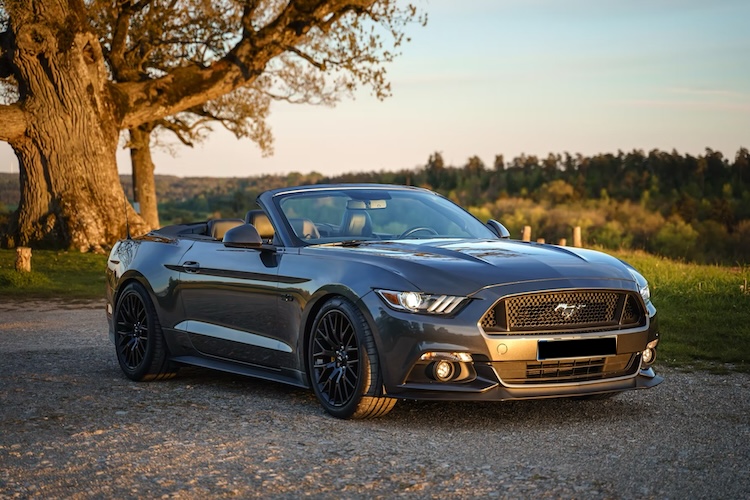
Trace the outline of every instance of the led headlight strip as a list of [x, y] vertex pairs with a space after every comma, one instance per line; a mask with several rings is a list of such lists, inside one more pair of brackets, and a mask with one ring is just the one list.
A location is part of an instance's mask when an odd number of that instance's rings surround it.
[[396, 310], [430, 314], [445, 315], [450, 314], [456, 310], [467, 298], [462, 296], [456, 296], [432, 294], [426, 294], [421, 292], [405, 291], [376, 290], [376, 293], [385, 301], [387, 305]]

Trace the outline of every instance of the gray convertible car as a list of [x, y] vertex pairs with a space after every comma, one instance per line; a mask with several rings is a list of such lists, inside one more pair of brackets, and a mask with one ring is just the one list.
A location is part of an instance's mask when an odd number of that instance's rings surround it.
[[596, 251], [510, 240], [507, 229], [492, 219], [486, 225], [444, 197], [424, 189], [400, 186], [355, 184], [291, 187], [264, 192], [257, 200], [261, 209], [249, 211], [244, 220], [226, 219], [164, 227], [141, 237], [119, 241], [110, 252], [107, 273], [107, 312], [110, 334], [122, 372], [135, 381], [172, 377], [181, 365], [196, 365], [312, 389], [325, 410], [339, 419], [383, 416], [401, 399], [494, 401], [558, 397], [604, 398], [626, 390], [654, 387], [663, 380], [652, 370], [660, 335], [646, 279], [626, 262]]

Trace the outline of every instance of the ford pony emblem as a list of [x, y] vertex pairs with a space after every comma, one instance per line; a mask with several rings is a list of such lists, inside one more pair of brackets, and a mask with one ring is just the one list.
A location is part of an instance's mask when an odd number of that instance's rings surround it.
[[572, 304], [560, 303], [554, 308], [555, 312], [559, 312], [565, 320], [570, 320], [577, 311], [586, 307], [586, 304]]

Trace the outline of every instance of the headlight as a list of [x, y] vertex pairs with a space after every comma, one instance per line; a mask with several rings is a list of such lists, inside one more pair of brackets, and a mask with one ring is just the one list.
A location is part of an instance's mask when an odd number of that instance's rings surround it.
[[628, 270], [637, 284], [641, 296], [646, 304], [650, 304], [650, 290], [649, 285], [646, 279], [637, 271], [628, 265]]
[[375, 290], [376, 292], [386, 303], [390, 307], [396, 310], [418, 313], [445, 315], [450, 314], [456, 310], [459, 306], [467, 300], [467, 297], [431, 294], [426, 294], [421, 292], [407, 291]]
[[640, 287], [640, 293], [644, 300], [644, 302], [649, 303], [650, 301], [650, 290], [648, 284], [644, 285], [646, 286]]

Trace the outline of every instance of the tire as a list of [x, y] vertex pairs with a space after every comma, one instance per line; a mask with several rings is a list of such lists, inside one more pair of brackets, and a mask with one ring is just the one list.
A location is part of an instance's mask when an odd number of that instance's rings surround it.
[[135, 381], [147, 381], [171, 378], [177, 373], [177, 368], [169, 360], [168, 352], [161, 327], [153, 304], [145, 288], [138, 283], [133, 282], [127, 285], [119, 296], [114, 313], [115, 331], [115, 346], [118, 362], [122, 370], [127, 377]]
[[326, 411], [332, 416], [343, 419], [360, 419], [378, 417], [387, 414], [395, 405], [396, 399], [379, 396], [382, 380], [376, 348], [370, 328], [361, 312], [350, 301], [338, 296], [326, 302], [316, 316], [309, 338], [307, 353], [311, 384], [317, 398]]

